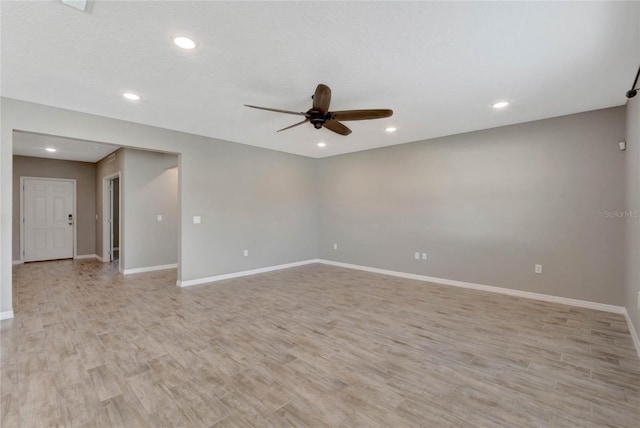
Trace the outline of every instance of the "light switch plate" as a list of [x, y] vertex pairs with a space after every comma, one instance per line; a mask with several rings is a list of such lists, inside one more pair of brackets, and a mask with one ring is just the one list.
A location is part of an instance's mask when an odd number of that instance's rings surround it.
[[193, 219], [193, 223], [196, 224], [200, 224], [201, 222], [201, 216], [194, 216]]
[[161, 222], [163, 218], [161, 214], [160, 214], [158, 215], [157, 216], [157, 221], [160, 222]]

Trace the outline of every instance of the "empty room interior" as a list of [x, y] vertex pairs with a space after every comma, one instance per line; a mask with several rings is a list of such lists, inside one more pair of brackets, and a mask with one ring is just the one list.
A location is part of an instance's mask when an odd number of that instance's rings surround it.
[[0, 423], [1, 427], [639, 427], [640, 421], [640, 98], [640, 2], [550, 2], [295, 2], [50, 0], [1, 2], [0, 195]]

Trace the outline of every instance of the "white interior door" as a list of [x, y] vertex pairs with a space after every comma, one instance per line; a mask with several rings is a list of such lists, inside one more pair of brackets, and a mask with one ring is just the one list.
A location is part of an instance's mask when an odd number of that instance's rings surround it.
[[25, 178], [23, 192], [24, 261], [34, 261], [73, 258], [74, 254], [74, 190], [73, 182], [69, 181]]

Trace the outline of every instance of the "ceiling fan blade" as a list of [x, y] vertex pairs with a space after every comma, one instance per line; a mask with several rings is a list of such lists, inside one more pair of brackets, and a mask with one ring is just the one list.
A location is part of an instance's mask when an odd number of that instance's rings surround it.
[[359, 120], [364, 120], [384, 118], [392, 116], [394, 110], [386, 109], [370, 109], [368, 110], [351, 110], [339, 111], [331, 112], [331, 117], [336, 120], [346, 121]]
[[251, 108], [264, 110], [282, 113], [297, 115], [301, 115], [305, 116], [306, 114], [303, 112], [298, 112], [285, 110], [279, 109], [269, 108], [245, 104], [246, 107], [250, 107]]
[[276, 132], [280, 132], [303, 124], [309, 122], [309, 119], [306, 119], [300, 122], [287, 127], [281, 129]]
[[329, 111], [329, 107], [331, 99], [331, 91], [329, 87], [323, 84], [319, 84], [316, 89], [313, 98], [313, 105], [312, 109], [320, 112], [324, 115]]
[[328, 129], [339, 134], [344, 136], [349, 135], [352, 131], [347, 127], [343, 124], [336, 120], [329, 120], [325, 122], [323, 126]]

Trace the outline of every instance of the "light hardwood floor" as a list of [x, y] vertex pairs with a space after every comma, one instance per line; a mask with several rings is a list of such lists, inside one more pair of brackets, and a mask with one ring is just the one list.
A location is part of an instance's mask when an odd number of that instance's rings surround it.
[[140, 426], [218, 427], [333, 426], [444, 427], [448, 426], [567, 427], [640, 427], [640, 364], [623, 317], [614, 314], [437, 285], [322, 265], [311, 265], [183, 289], [175, 286], [175, 270], [121, 277], [109, 266], [93, 261], [63, 261], [21, 265], [14, 268], [15, 319], [1, 322], [1, 427], [67, 426], [71, 427]]

